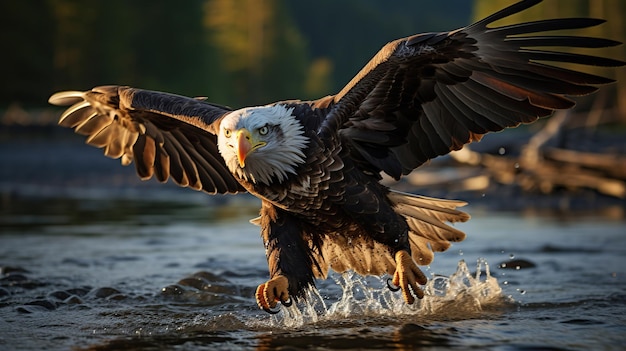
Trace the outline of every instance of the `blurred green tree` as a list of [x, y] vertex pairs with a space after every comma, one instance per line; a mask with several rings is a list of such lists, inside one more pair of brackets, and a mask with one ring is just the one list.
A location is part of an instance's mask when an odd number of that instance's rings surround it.
[[[447, 0], [445, 7], [439, 2], [427, 1], [393, 2], [374, 0], [320, 0], [313, 2], [293, 0], [190, 0], [183, 2], [168, 0], [23, 0], [19, 1], [0, 1], [0, 42], [4, 55], [0, 55], [0, 108], [15, 102], [28, 106], [44, 106], [48, 96], [55, 91], [66, 89], [85, 89], [104, 84], [124, 84], [194, 96], [207, 96], [210, 100], [235, 107], [294, 98], [316, 98], [339, 91], [387, 41], [420, 32], [454, 29], [469, 23], [472, 3], [466, 0]], [[603, 36], [624, 41], [626, 0], [548, 0], [514, 20], [529, 20], [557, 16], [592, 16], [609, 19], [608, 23], [594, 29], [586, 35]], [[482, 17], [517, 0], [475, 0], [474, 17]], [[626, 108], [626, 69], [607, 71], [618, 73], [622, 105]], [[609, 57], [626, 58], [623, 46], [606, 52]]]
[[0, 58], [0, 75], [3, 80], [0, 92], [0, 109], [15, 102], [27, 106], [45, 106], [48, 96], [55, 91], [66, 89], [85, 89], [104, 84], [124, 84], [194, 96], [207, 96], [210, 100], [236, 106], [271, 102], [279, 99], [302, 98], [315, 98], [338, 91], [386, 41], [425, 30], [441, 30], [466, 24], [469, 4], [466, 0], [451, 0], [448, 9], [430, 1], [400, 3], [375, 0], [357, 0], [308, 2], [292, 0], [191, 0], [183, 2], [168, 0], [23, 0], [0, 2], [0, 45], [4, 50]]
[[105, 1], [95, 0], [48, 0], [56, 28], [53, 34], [54, 52], [54, 89], [83, 89], [102, 84], [119, 84], [140, 85], [146, 88], [175, 91], [182, 94], [199, 95], [208, 88], [210, 81], [206, 75], [207, 69], [213, 60], [209, 48], [205, 43], [206, 32], [202, 25], [202, 0], [189, 0], [184, 3], [162, 0], [138, 0], [134, 1], [114, 0]]
[[219, 65], [228, 78], [220, 83], [221, 88], [232, 91], [225, 99], [227, 103], [238, 105], [267, 103], [278, 99], [295, 98], [303, 94], [303, 82], [306, 76], [307, 58], [306, 46], [299, 33], [279, 0], [207, 0], [204, 9], [204, 24], [210, 31], [210, 42], [219, 53]]
[[315, 1], [285, 0], [285, 5], [307, 42], [311, 63], [311, 71], [323, 69], [328, 71], [330, 75], [324, 84], [329, 88], [317, 94], [319, 96], [338, 92], [375, 54], [387, 42], [403, 37], [426, 31], [442, 31], [454, 29], [469, 23], [470, 18], [471, 2], [467, 0], [446, 0], [444, 6], [439, 2], [429, 0], [411, 1], [351, 0], [319, 0]]
[[34, 0], [24, 0], [22, 1], [0, 1], [0, 47], [2, 51], [0, 59], [0, 106], [15, 102], [20, 102], [30, 104], [39, 103], [47, 98], [47, 91], [51, 91], [54, 72], [52, 58], [54, 50], [53, 36], [54, 26], [51, 10], [45, 2]]

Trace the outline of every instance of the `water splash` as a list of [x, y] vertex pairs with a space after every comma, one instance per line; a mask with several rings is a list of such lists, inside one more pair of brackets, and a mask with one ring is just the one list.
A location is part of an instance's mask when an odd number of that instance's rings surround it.
[[456, 272], [449, 276], [433, 276], [424, 287], [425, 297], [411, 305], [407, 305], [399, 292], [391, 292], [386, 285], [386, 277], [364, 277], [352, 272], [348, 272], [331, 276], [341, 290], [341, 297], [337, 300], [322, 297], [317, 289], [310, 289], [307, 293], [307, 299], [287, 308], [283, 307], [281, 312], [271, 317], [275, 326], [293, 328], [312, 323], [350, 318], [408, 316], [417, 315], [421, 317], [462, 318], [481, 311], [488, 306], [498, 306], [511, 299], [504, 296], [496, 278], [491, 276], [488, 263], [483, 259], [477, 260], [476, 273], [472, 274], [464, 260], [459, 261]]

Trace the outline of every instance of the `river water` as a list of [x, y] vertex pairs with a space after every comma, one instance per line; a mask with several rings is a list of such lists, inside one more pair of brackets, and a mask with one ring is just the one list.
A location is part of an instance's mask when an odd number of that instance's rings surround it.
[[255, 307], [254, 288], [267, 279], [267, 268], [258, 228], [247, 222], [258, 213], [258, 201], [246, 196], [209, 197], [204, 194], [155, 183], [136, 183], [131, 168], [125, 168], [75, 141], [48, 137], [0, 142], [0, 193], [0, 350], [187, 350], [402, 349], [438, 350], [449, 349], [532, 350], [622, 350], [626, 344], [626, 222], [621, 215], [609, 216], [584, 212], [548, 215], [488, 210], [475, 203], [467, 208], [473, 219], [457, 226], [468, 234], [468, 239], [437, 255], [432, 265], [423, 268], [430, 279], [427, 296], [415, 306], [405, 306], [398, 294], [387, 290], [384, 277], [363, 278], [352, 274], [334, 274], [311, 291], [307, 300], [271, 316]]

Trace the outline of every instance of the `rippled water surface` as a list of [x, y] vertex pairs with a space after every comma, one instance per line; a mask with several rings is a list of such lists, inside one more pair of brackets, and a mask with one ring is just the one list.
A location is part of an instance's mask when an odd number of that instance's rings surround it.
[[[233, 349], [411, 349], [584, 350], [621, 350], [626, 343], [626, 221], [596, 216], [529, 216], [518, 213], [486, 211], [470, 206], [471, 221], [458, 226], [468, 234], [467, 240], [436, 256], [434, 264], [424, 269], [431, 278], [427, 297], [414, 307], [404, 306], [399, 295], [386, 289], [385, 278], [338, 274], [318, 283], [318, 290], [310, 292], [308, 301], [271, 316], [257, 309], [253, 296], [256, 286], [267, 279], [267, 268], [258, 229], [247, 222], [259, 211], [256, 200], [245, 197], [211, 197], [158, 184], [126, 188], [132, 169], [114, 177], [107, 176], [108, 167], [120, 167], [115, 161], [105, 160], [90, 171], [63, 157], [53, 168], [41, 168], [41, 163], [51, 162], [44, 143], [39, 150], [36, 142], [28, 144], [41, 154], [37, 164], [4, 145], [0, 150], [0, 162], [26, 162], [11, 176], [6, 169], [0, 171], [2, 193], [0, 219], [0, 350], [76, 349], [80, 350]], [[94, 149], [94, 160], [102, 156]]]

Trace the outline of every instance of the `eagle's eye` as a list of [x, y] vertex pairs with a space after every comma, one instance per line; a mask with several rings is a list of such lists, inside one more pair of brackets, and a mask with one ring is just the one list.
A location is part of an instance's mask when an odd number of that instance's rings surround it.
[[229, 129], [225, 128], [224, 131], [224, 135], [226, 138], [230, 138], [232, 134], [232, 131]]
[[266, 135], [269, 131], [269, 130], [268, 126], [264, 126], [258, 129], [258, 133], [261, 135]]

